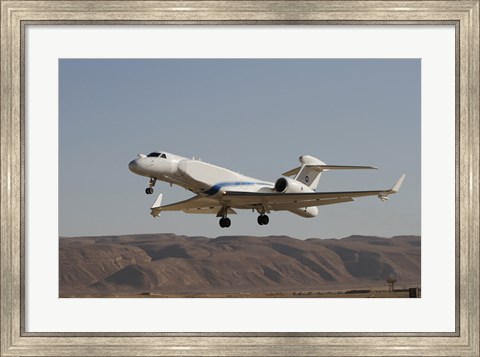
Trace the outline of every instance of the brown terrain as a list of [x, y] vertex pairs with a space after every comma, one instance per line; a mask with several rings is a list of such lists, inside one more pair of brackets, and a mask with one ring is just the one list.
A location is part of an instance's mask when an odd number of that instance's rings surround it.
[[319, 297], [331, 297], [341, 295], [345, 297], [408, 297], [408, 292], [394, 295], [388, 293], [387, 277], [397, 278], [396, 288], [420, 287], [421, 241], [420, 236], [398, 236], [391, 238], [352, 236], [341, 239], [313, 239], [301, 240], [283, 236], [256, 237], [246, 236], [227, 236], [215, 238], [178, 236], [173, 234], [152, 234], [116, 236], [60, 238], [59, 271], [60, 297]]

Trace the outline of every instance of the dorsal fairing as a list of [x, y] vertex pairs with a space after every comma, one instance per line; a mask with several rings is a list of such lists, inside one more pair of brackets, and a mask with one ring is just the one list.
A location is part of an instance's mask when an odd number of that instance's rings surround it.
[[[185, 159], [180, 161], [178, 165], [177, 176], [181, 177], [182, 180], [198, 187], [202, 191], [211, 189], [220, 184], [230, 183], [230, 186], [239, 186], [244, 181], [248, 181], [246, 177], [242, 175], [225, 168], [208, 163], [196, 160]], [[218, 190], [214, 191], [218, 193]]]

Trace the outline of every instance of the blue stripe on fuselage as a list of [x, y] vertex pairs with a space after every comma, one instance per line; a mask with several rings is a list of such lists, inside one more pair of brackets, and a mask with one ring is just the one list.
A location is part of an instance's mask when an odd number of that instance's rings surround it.
[[214, 195], [219, 192], [221, 188], [231, 186], [241, 186], [248, 185], [263, 184], [265, 183], [253, 182], [222, 182], [216, 184], [206, 191], [203, 193], [210, 196]]

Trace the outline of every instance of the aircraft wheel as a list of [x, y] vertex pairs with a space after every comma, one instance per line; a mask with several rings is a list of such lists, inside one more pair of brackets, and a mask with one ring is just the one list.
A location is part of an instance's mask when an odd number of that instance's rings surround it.
[[153, 194], [154, 191], [152, 187], [148, 187], [150, 188], [146, 188], [145, 192], [147, 193], [145, 194]]
[[231, 220], [229, 218], [225, 217], [224, 220], [224, 227], [227, 228], [231, 226]]
[[220, 219], [219, 224], [221, 228], [226, 228], [230, 227], [231, 223], [231, 220], [229, 219], [230, 218], [224, 217]]
[[259, 225], [263, 225], [264, 224], [263, 221], [263, 215], [262, 217], [261, 215], [257, 217], [257, 221]]
[[263, 225], [267, 225], [269, 222], [269, 217], [266, 215], [265, 215], [261, 216], [261, 217]]

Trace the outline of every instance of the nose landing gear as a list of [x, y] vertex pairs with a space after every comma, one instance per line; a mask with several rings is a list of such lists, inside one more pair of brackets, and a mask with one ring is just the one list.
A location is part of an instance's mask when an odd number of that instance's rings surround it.
[[151, 178], [149, 182], [149, 187], [145, 189], [146, 194], [153, 194], [154, 190], [153, 187], [155, 184], [157, 180], [156, 178]]
[[263, 214], [262, 214], [258, 216], [257, 221], [259, 225], [267, 225], [269, 222], [269, 217], [267, 215]]

